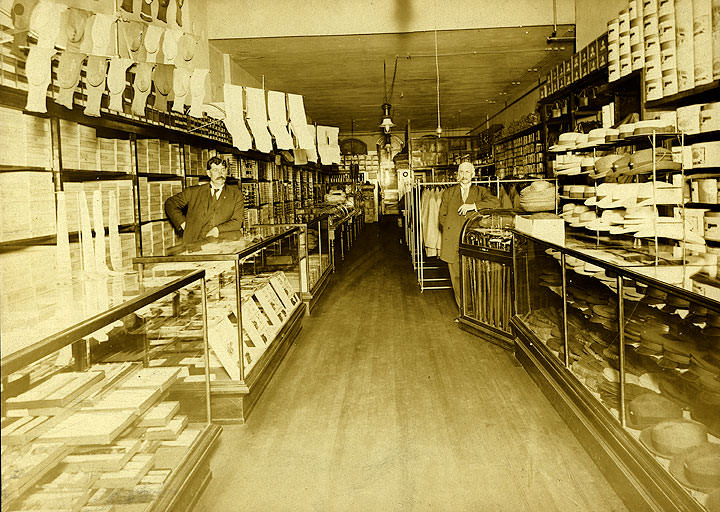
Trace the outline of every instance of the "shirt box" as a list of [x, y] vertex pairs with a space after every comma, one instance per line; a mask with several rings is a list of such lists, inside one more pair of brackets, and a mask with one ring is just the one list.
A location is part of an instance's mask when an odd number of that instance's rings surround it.
[[519, 231], [539, 239], [564, 246], [565, 242], [565, 225], [563, 219], [538, 219], [527, 216], [517, 215], [515, 218], [515, 228]]
[[596, 40], [597, 53], [598, 69], [604, 67], [608, 62], [608, 39], [607, 34], [604, 34]]
[[587, 46], [588, 64], [588, 73], [592, 72], [598, 69], [597, 46], [597, 41], [593, 41]]

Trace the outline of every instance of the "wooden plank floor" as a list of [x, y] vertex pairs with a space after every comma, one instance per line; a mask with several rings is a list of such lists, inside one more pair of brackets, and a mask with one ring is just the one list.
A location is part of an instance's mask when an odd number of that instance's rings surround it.
[[453, 321], [456, 311], [449, 290], [419, 292], [408, 254], [398, 243], [399, 231], [392, 226], [381, 229], [369, 224], [341, 266], [297, 340], [245, 425], [225, 427], [211, 462], [213, 478], [196, 510], [299, 511], [616, 511], [627, 510], [558, 415], [510, 353], [459, 329]]

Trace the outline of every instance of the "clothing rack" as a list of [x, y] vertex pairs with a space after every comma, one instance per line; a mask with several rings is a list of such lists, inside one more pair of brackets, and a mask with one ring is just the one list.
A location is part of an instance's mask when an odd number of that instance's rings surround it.
[[[421, 200], [424, 191], [434, 188], [447, 188], [457, 185], [457, 181], [445, 181], [443, 182], [415, 182], [410, 190], [405, 195], [405, 205], [403, 211], [405, 231], [405, 238], [410, 254], [420, 291], [428, 290], [451, 289], [451, 285], [439, 285], [438, 283], [450, 280], [426, 275], [426, 271], [439, 269], [441, 267], [429, 266], [425, 252], [421, 214]], [[523, 178], [511, 179], [488, 178], [486, 179], [472, 181], [470, 185], [487, 186], [496, 197], [500, 197], [500, 188], [506, 184], [532, 183], [541, 179], [548, 181], [555, 182], [556, 178]]]

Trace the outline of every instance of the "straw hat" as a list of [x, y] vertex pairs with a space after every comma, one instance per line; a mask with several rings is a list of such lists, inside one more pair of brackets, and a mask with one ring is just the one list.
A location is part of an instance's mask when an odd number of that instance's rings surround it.
[[714, 444], [706, 443], [678, 455], [672, 459], [669, 468], [671, 474], [685, 486], [707, 493], [720, 488], [720, 445]]
[[703, 424], [696, 422], [680, 419], [664, 420], [651, 427], [646, 428], [640, 435], [640, 441], [654, 454], [664, 458], [670, 458], [678, 454], [690, 449], [707, 443], [707, 429]]

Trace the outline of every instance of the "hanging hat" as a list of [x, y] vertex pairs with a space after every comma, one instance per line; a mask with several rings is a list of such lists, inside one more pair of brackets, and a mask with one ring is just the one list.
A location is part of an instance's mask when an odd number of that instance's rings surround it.
[[127, 12], [129, 13], [133, 13], [134, 9], [133, 8], [133, 0], [122, 0], [121, 8]]

